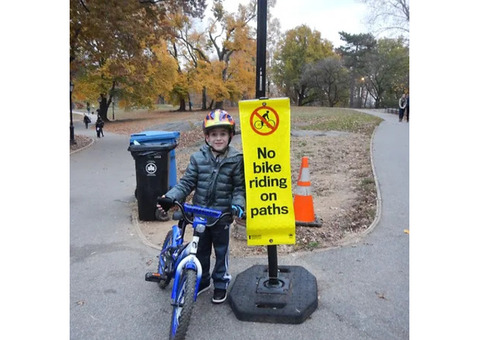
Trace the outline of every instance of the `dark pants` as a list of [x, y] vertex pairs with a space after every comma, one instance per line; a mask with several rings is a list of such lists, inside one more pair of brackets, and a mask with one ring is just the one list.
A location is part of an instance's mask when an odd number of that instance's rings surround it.
[[103, 131], [103, 129], [99, 127], [96, 128], [97, 133], [97, 137], [104, 136]]
[[403, 109], [399, 108], [399, 120], [400, 122], [403, 118], [404, 117], [405, 109]]
[[[230, 231], [229, 233], [230, 225], [217, 225], [212, 227], [207, 227], [204, 233], [201, 235], [197, 252], [197, 256], [202, 266], [202, 283], [207, 284], [213, 278], [214, 288], [227, 289], [231, 279], [231, 275], [228, 273], [229, 245]], [[214, 249], [216, 259], [214, 268], [210, 276], [210, 260], [212, 245]]]

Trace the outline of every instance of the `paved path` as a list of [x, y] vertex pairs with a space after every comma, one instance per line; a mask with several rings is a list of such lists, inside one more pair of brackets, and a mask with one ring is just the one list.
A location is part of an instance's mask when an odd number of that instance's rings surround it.
[[[375, 228], [358, 243], [334, 249], [278, 257], [279, 265], [300, 265], [317, 277], [319, 307], [303, 324], [295, 325], [242, 322], [237, 319], [228, 304], [213, 306], [210, 301], [211, 292], [202, 295], [197, 302], [194, 317], [189, 329], [190, 339], [284, 339], [409, 339], [409, 236], [403, 231], [409, 228], [409, 172], [409, 124], [399, 122], [395, 115], [372, 112], [385, 120], [377, 129], [371, 146], [381, 197], [381, 215]], [[70, 263], [71, 273], [71, 339], [163, 339], [168, 332], [170, 314], [169, 291], [160, 291], [156, 285], [144, 281], [144, 272], [154, 270], [157, 252], [141, 242], [131, 222], [131, 211], [134, 204], [135, 172], [133, 159], [127, 150], [129, 137], [110, 134], [106, 128], [105, 137], [98, 140], [89, 149], [71, 155], [71, 259]], [[231, 273], [233, 277], [256, 264], [267, 264], [267, 257], [231, 259]], [[89, 133], [80, 122], [75, 122], [75, 133]]]

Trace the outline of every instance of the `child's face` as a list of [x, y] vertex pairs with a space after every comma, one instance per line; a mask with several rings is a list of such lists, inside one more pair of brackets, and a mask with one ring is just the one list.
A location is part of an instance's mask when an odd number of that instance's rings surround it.
[[220, 152], [224, 150], [228, 145], [230, 134], [229, 130], [224, 128], [215, 128], [211, 130], [210, 131], [206, 136], [207, 143], [214, 149], [214, 151]]

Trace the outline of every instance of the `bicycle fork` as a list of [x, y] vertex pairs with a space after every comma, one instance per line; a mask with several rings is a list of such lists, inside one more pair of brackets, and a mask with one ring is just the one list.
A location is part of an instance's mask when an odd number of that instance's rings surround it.
[[176, 305], [178, 300], [178, 286], [180, 283], [180, 278], [183, 272], [187, 270], [194, 270], [196, 273], [196, 283], [195, 288], [194, 301], [196, 301], [199, 286], [201, 281], [202, 273], [202, 268], [200, 262], [196, 256], [197, 251], [198, 247], [199, 235], [194, 235], [192, 240], [189, 244], [184, 251], [184, 254], [188, 254], [182, 259], [176, 267], [176, 269], [172, 291], [171, 300], [172, 298], [172, 305]]
[[169, 247], [162, 249], [160, 253], [158, 263], [157, 272], [147, 272], [145, 275], [145, 280], [152, 282], [159, 282], [168, 278], [169, 273], [164, 272], [165, 264], [166, 264], [163, 256], [168, 256], [171, 260], [171, 264], [173, 267], [174, 255], [174, 249], [179, 247], [183, 242], [183, 236], [180, 228], [176, 224], [172, 228], [172, 236], [170, 241], [171, 243]]

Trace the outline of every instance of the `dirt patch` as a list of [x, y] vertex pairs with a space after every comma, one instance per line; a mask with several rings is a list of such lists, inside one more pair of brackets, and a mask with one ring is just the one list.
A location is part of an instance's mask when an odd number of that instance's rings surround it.
[[[371, 136], [361, 133], [322, 133], [316, 132], [291, 133], [291, 157], [292, 189], [294, 193], [302, 156], [308, 156], [311, 185], [314, 200], [315, 215], [323, 222], [321, 227], [296, 227], [296, 245], [282, 245], [277, 247], [278, 253], [287, 253], [303, 250], [309, 250], [339, 246], [347, 240], [355, 240], [369, 227], [375, 218], [377, 194], [370, 159], [370, 144]], [[195, 127], [205, 112], [173, 113], [159, 115], [153, 118], [144, 118], [137, 120], [110, 122], [106, 124], [105, 130], [116, 133], [131, 134], [153, 127], [158, 130], [164, 124], [183, 120], [191, 123], [192, 130], [181, 131], [178, 148], [176, 149], [177, 179], [183, 175], [191, 154], [203, 144], [201, 129]], [[231, 256], [241, 256], [266, 254], [266, 247], [250, 247], [246, 245], [245, 227], [238, 223], [232, 225]], [[172, 222], [152, 222], [138, 221], [138, 226], [147, 241], [158, 246], [162, 245], [164, 236], [171, 226]], [[240, 136], [237, 136], [236, 148], [241, 148]], [[135, 216], [136, 207], [131, 207]]]
[[93, 143], [93, 139], [89, 137], [82, 135], [76, 135], [74, 136], [75, 144], [70, 144], [70, 153], [80, 150], [88, 146]]

